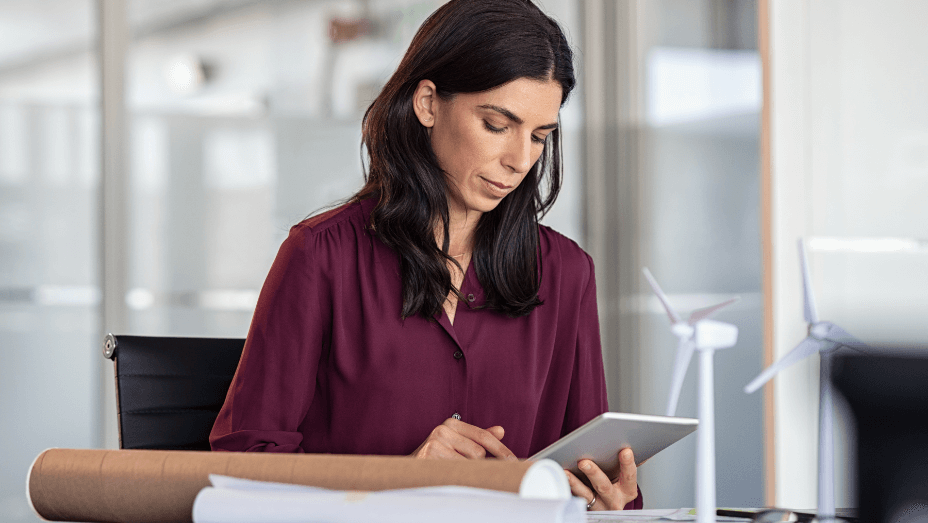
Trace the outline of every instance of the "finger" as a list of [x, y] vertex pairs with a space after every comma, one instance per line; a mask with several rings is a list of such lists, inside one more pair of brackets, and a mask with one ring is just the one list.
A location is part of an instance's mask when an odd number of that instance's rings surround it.
[[[594, 498], [592, 490], [588, 487], [570, 471], [565, 469], [565, 472], [573, 495], [584, 499], [588, 502]], [[595, 502], [593, 506], [596, 506]]]
[[492, 434], [496, 439], [501, 440], [503, 439], [505, 432], [502, 426], [494, 426], [487, 429], [486, 430]]
[[[487, 430], [459, 421], [451, 419], [449, 425], [455, 429], [459, 434], [481, 446], [484, 449], [495, 457], [502, 459], [516, 460], [517, 458], [513, 452], [507, 447], [493, 434]], [[502, 431], [502, 426], [498, 428]]]
[[[616, 489], [609, 477], [594, 463], [591, 460], [585, 459], [579, 462], [580, 471], [585, 474], [593, 488], [596, 492], [598, 500], [602, 500], [607, 509], [614, 509], [619, 503]], [[619, 510], [624, 507], [618, 507]]]
[[448, 430], [442, 433], [444, 441], [460, 454], [469, 459], [482, 459], [486, 458], [487, 450], [483, 445], [467, 435], [461, 432], [460, 427], [454, 428], [450, 428], [444, 427]]
[[468, 459], [483, 459], [487, 457], [487, 451], [483, 446], [465, 437], [458, 435], [452, 442], [453, 449], [461, 455]]
[[463, 460], [467, 458], [440, 440], [430, 439], [420, 446], [415, 455], [417, 458], [440, 459], [448, 459]]
[[637, 498], [637, 468], [635, 464], [633, 451], [628, 447], [619, 452], [619, 463], [620, 471], [616, 482], [618, 486], [626, 496], [632, 495]]
[[429, 439], [440, 443], [455, 452], [468, 459], [482, 459], [486, 457], [486, 450], [482, 446], [461, 434], [454, 423], [462, 423], [452, 419], [449, 419], [434, 429], [429, 437]]
[[501, 441], [506, 433], [502, 426], [494, 426], [487, 429], [486, 430], [498, 440], [500, 441], [501, 449], [505, 454], [502, 456], [491, 451], [491, 454], [501, 459], [514, 460], [518, 459], [511, 450], [509, 450]]

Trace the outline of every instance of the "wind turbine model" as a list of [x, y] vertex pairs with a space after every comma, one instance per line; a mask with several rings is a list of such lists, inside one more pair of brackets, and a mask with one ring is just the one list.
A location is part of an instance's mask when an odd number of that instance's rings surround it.
[[698, 523], [714, 523], [716, 514], [716, 489], [715, 470], [713, 354], [715, 350], [734, 346], [737, 340], [738, 329], [733, 325], [708, 319], [713, 313], [739, 300], [734, 298], [713, 306], [693, 311], [687, 321], [683, 322], [670, 306], [667, 298], [648, 269], [644, 268], [643, 273], [666, 311], [672, 323], [672, 331], [680, 338], [676, 358], [667, 410], [668, 417], [674, 415], [685, 374], [694, 350], [700, 350], [699, 412], [700, 428], [698, 432], [697, 453], [696, 510]]
[[842, 328], [828, 321], [819, 321], [816, 310], [811, 283], [810, 271], [802, 238], [798, 242], [803, 281], [804, 303], [804, 317], [808, 325], [808, 336], [785, 356], [766, 369], [745, 387], [745, 393], [752, 393], [762, 386], [781, 370], [816, 353], [821, 356], [820, 378], [819, 437], [818, 466], [818, 495], [817, 518], [820, 522], [835, 518], [833, 413], [832, 386], [830, 379], [832, 359], [835, 352], [843, 347], [869, 353], [868, 347]]

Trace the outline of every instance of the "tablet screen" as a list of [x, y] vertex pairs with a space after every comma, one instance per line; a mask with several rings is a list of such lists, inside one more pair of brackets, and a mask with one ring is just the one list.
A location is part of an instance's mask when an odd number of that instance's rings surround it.
[[628, 446], [634, 451], [636, 464], [639, 465], [662, 450], [696, 430], [698, 423], [698, 419], [607, 412], [595, 418], [531, 457], [530, 459], [550, 459], [578, 475], [577, 461], [581, 459], [590, 459], [611, 477], [615, 477], [618, 467], [618, 452]]

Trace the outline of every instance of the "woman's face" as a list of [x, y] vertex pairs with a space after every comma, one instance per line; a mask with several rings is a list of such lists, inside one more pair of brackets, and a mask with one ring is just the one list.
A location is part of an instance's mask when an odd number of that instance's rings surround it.
[[453, 212], [480, 213], [492, 211], [506, 195], [515, 190], [541, 155], [548, 135], [556, 128], [562, 95], [562, 87], [555, 80], [543, 81], [521, 78], [485, 92], [458, 94], [444, 101], [435, 94], [435, 84], [428, 80], [420, 81], [414, 100], [414, 108], [421, 124], [430, 128], [431, 143], [440, 165], [449, 178], [449, 209]]

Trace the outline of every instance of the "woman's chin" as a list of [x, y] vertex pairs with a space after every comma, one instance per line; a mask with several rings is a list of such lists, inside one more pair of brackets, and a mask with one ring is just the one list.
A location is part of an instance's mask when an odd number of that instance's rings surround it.
[[493, 211], [501, 202], [503, 198], [491, 198], [483, 197], [469, 203], [468, 208], [473, 211], [483, 213], [487, 213]]
[[477, 194], [470, 194], [463, 198], [449, 198], [448, 202], [450, 210], [455, 211], [453, 209], [464, 210], [470, 213], [485, 213], [493, 211], [504, 199], [495, 195]]

